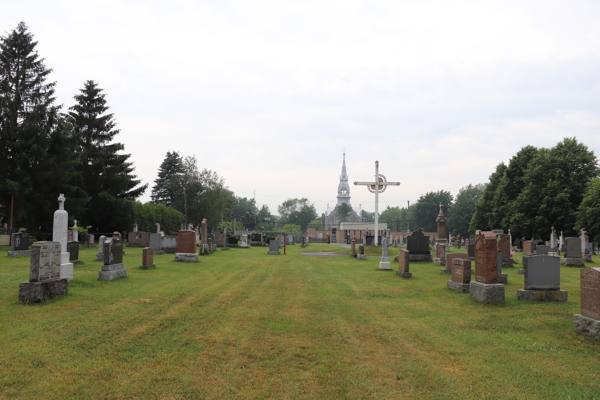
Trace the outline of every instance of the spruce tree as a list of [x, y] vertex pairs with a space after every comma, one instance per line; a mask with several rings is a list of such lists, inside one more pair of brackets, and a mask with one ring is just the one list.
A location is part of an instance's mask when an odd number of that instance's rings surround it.
[[[24, 22], [20, 22], [16, 29], [0, 39], [0, 184], [1, 202], [10, 206], [11, 198], [15, 198], [14, 229], [22, 227], [37, 231], [40, 225], [43, 231], [50, 231], [52, 227], [52, 215], [57, 206], [57, 199], [60, 193], [64, 193], [68, 199], [77, 194], [75, 164], [77, 159], [73, 157], [74, 142], [70, 125], [60, 113], [60, 107], [54, 105], [55, 82], [46, 82], [51, 70], [47, 68], [36, 50], [37, 45]], [[72, 208], [77, 204], [69, 201], [66, 206]]]
[[120, 151], [124, 150], [124, 145], [114, 141], [115, 137], [119, 132], [113, 114], [107, 113], [108, 108], [105, 95], [94, 81], [89, 80], [84, 83], [84, 88], [75, 96], [76, 104], [70, 108], [69, 116], [78, 142], [78, 149], [79, 169], [82, 175], [84, 189], [90, 199], [82, 218], [84, 224], [91, 225], [94, 232], [110, 232], [114, 230], [130, 229], [134, 224], [131, 202], [143, 194], [148, 185], [140, 185], [140, 181], [132, 173], [134, 169], [129, 159], [130, 154], [121, 154]]
[[175, 195], [175, 191], [173, 183], [173, 177], [184, 172], [182, 157], [175, 151], [167, 153], [159, 168], [158, 176], [153, 187], [151, 196], [152, 200], [155, 204], [163, 204], [167, 206], [172, 206]]

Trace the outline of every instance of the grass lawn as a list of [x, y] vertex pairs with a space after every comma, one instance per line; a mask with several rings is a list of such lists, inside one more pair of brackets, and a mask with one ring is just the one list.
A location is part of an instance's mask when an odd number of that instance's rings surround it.
[[130, 277], [112, 282], [96, 280], [101, 263], [95, 261], [95, 249], [81, 249], [83, 264], [76, 266], [68, 294], [39, 305], [18, 305], [18, 285], [28, 277], [28, 258], [10, 258], [0, 250], [0, 398], [45, 399], [255, 399], [600, 399], [600, 343], [575, 333], [571, 327], [572, 315], [579, 312], [579, 269], [561, 267], [562, 289], [569, 291], [568, 303], [517, 302], [516, 290], [523, 287], [523, 276], [509, 268], [505, 306], [485, 306], [446, 288], [447, 278], [434, 263], [410, 263], [414, 279], [405, 280], [390, 272], [377, 271], [379, 259], [356, 260], [350, 257], [300, 256], [301, 251], [338, 251], [334, 245], [312, 244], [306, 249], [289, 245], [288, 255], [266, 256], [267, 248], [232, 249], [201, 258], [199, 263], [175, 263], [169, 254], [155, 256], [156, 270], [140, 270], [141, 248], [126, 248], [125, 262]]

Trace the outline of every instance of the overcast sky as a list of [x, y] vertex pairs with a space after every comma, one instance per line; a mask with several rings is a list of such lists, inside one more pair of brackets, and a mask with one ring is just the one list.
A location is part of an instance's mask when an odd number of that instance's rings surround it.
[[[267, 204], [273, 213], [285, 199], [307, 197], [321, 214], [328, 204], [335, 205], [344, 148], [350, 181], [373, 179], [375, 159], [388, 180], [402, 182], [380, 196], [380, 209], [412, 203], [427, 191], [448, 190], [455, 196], [462, 186], [486, 182], [498, 163], [509, 160], [522, 146], [551, 147], [566, 137], [576, 137], [598, 155], [600, 147], [600, 2], [594, 1], [316, 1], [66, 1], [7, 0], [2, 3], [0, 30], [3, 35], [24, 20], [39, 43], [38, 49], [57, 84], [57, 102], [68, 108], [86, 79], [95, 80], [104, 91], [121, 132], [117, 137], [134, 163], [138, 177], [151, 187], [167, 151], [197, 156], [199, 167], [216, 171], [237, 196], [256, 197], [258, 205]], [[374, 196], [364, 188], [351, 186], [352, 204], [374, 211]], [[141, 200], [150, 200], [150, 188]]]

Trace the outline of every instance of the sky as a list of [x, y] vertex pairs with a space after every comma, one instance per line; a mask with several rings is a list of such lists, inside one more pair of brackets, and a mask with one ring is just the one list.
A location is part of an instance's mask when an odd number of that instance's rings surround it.
[[[405, 206], [429, 191], [449, 190], [454, 196], [466, 185], [486, 182], [498, 163], [509, 161], [523, 146], [551, 147], [566, 137], [574, 137], [600, 155], [600, 2], [594, 1], [311, 1], [136, 1], [6, 0], [0, 14], [0, 34], [4, 36], [24, 20], [39, 43], [37, 49], [52, 72], [49, 79], [56, 82], [57, 103], [69, 108], [86, 80], [95, 80], [102, 89], [120, 130], [116, 140], [124, 144], [139, 178], [150, 187], [140, 201], [149, 201], [151, 188], [167, 151], [176, 151], [183, 156], [196, 156], [200, 168], [216, 171], [237, 196], [253, 198], [276, 214], [277, 206], [289, 198], [309, 198], [319, 215], [335, 204], [344, 150], [350, 182], [373, 180], [375, 160], [388, 181], [402, 182], [380, 196], [380, 212], [388, 206]], [[374, 197], [365, 187], [351, 186], [352, 205], [374, 211]]]

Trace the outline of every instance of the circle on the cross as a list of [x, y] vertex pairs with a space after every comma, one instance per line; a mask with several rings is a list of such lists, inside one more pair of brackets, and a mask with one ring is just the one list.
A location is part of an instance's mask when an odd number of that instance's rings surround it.
[[[371, 193], [375, 193], [377, 191], [376, 186], [377, 185], [368, 185], [367, 188]], [[382, 183], [387, 182], [387, 180], [385, 176], [381, 174], [379, 174], [379, 182]], [[387, 185], [383, 185], [379, 186], [379, 193], [382, 193], [386, 191]]]

